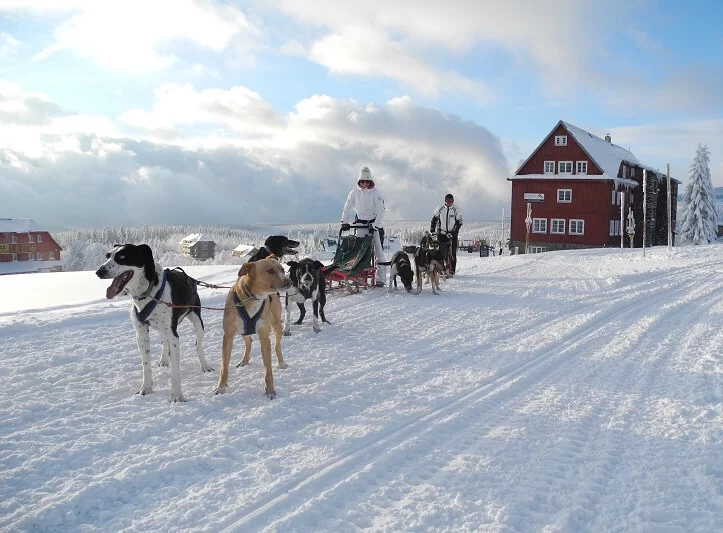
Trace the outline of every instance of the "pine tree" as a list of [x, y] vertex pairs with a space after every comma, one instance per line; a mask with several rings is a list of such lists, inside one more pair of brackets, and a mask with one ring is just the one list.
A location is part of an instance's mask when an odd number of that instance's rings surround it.
[[681, 219], [680, 239], [685, 242], [690, 242], [695, 245], [713, 242], [717, 240], [717, 215], [715, 201], [715, 194], [709, 165], [710, 159], [710, 153], [707, 145], [699, 144], [697, 149], [695, 158], [690, 168], [690, 180], [686, 187], [683, 199], [683, 207]]

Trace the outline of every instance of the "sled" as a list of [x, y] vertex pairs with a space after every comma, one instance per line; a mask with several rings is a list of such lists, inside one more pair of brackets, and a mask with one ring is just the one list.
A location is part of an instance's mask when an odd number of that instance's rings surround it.
[[363, 289], [374, 288], [376, 269], [373, 241], [373, 232], [363, 236], [356, 236], [356, 230], [363, 229], [370, 231], [368, 225], [351, 225], [347, 233], [340, 229], [338, 243], [333, 261], [330, 265], [324, 267], [323, 272], [327, 290], [345, 288], [352, 293], [356, 293]]

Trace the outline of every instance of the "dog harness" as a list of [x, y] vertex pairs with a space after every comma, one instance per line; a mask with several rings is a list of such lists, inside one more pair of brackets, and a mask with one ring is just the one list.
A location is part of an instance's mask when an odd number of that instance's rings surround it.
[[167, 277], [165, 269], [164, 271], [161, 286], [153, 298], [149, 303], [145, 305], [143, 309], [139, 312], [137, 308], [133, 310], [135, 310], [135, 314], [140, 323], [147, 325], [149, 325], [148, 318], [154, 310], [161, 298], [166, 285]]
[[241, 319], [244, 325], [243, 336], [251, 335], [256, 333], [257, 324], [263, 312], [265, 306], [266, 300], [263, 301], [260, 308], [256, 314], [252, 317], [251, 317], [245, 307], [234, 290], [233, 295], [234, 304]]

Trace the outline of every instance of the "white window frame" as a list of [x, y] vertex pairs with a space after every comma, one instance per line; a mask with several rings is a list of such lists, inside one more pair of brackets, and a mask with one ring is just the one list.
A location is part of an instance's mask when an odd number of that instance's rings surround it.
[[14, 253], [12, 255], [12, 262], [17, 262], [18, 260], [17, 255], [18, 254]]
[[39, 234], [38, 233], [36, 241], [37, 243], [41, 243], [42, 241], [42, 236], [43, 235]]
[[547, 218], [533, 218], [532, 233], [536, 233], [541, 234], [547, 233]]
[[49, 251], [48, 254], [48, 260], [55, 260], [55, 255], [53, 251]]
[[575, 168], [576, 169], [575, 173], [581, 175], [587, 175], [588, 167], [588, 162], [586, 161], [576, 161]]
[[37, 255], [33, 252], [29, 252], [28, 255], [28, 261], [34, 261], [36, 260], [35, 255]]
[[547, 251], [547, 248], [542, 246], [530, 246], [529, 249], [530, 253], [533, 254], [539, 253], [543, 253]]
[[609, 231], [609, 235], [612, 236], [620, 236], [621, 227], [620, 224], [620, 220], [615, 219], [611, 220], [610, 219]]
[[564, 219], [550, 218], [550, 234], [565, 234], [566, 220]]
[[569, 226], [568, 235], [584, 235], [584, 226], [585, 222], [584, 219], [569, 219]]
[[[573, 168], [573, 162], [571, 161], [559, 161], [558, 164], [558, 174], [561, 175], [568, 175], [572, 174]], [[563, 168], [563, 164], [564, 166], [564, 171]]]
[[[544, 161], [543, 166], [543, 173], [546, 174], [554, 174], [555, 172], [555, 161]], [[549, 169], [548, 171], [548, 167], [549, 165]]]
[[557, 146], [567, 146], [567, 136], [565, 135], [556, 135], [554, 141], [554, 145]]
[[10, 243], [13, 244], [17, 244], [17, 236], [15, 234], [11, 234], [10, 239]]
[[30, 243], [34, 242], [34, 236], [31, 234], [29, 234], [28, 237], [28, 242]]
[[557, 189], [557, 203], [572, 203], [572, 189]]

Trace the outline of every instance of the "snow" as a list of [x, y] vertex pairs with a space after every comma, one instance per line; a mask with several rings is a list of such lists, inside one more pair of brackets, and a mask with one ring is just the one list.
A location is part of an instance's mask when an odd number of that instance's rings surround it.
[[31, 219], [22, 219], [0, 218], [0, 233], [24, 233], [34, 231], [40, 231], [39, 226]]
[[[0, 370], [3, 384], [0, 394], [0, 531], [264, 531], [325, 532], [354, 531], [647, 531], [723, 531], [723, 396], [722, 327], [723, 245], [715, 245], [639, 250], [600, 249], [484, 258], [460, 252], [457, 276], [442, 283], [442, 295], [394, 293], [379, 288], [353, 295], [330, 292], [322, 332], [313, 334], [310, 315], [283, 341], [287, 370], [274, 369], [278, 398], [270, 402], [263, 394], [263, 372], [256, 340], [250, 367], [234, 368], [241, 357], [239, 338], [234, 348], [229, 393], [213, 396], [218, 373], [201, 374], [195, 357], [191, 324], [181, 324], [183, 387], [188, 403], [169, 404], [169, 370], [153, 367], [155, 393], [143, 398], [134, 394], [141, 382], [140, 361], [125, 299], [104, 300], [107, 283], [90, 272], [15, 275], [0, 277]], [[205, 310], [207, 359], [218, 368], [222, 335], [220, 311]], [[186, 267], [191, 275], [213, 284], [232, 284], [239, 266]], [[200, 289], [204, 306], [222, 307], [227, 289]], [[159, 338], [153, 334], [154, 357], [160, 357]]]

